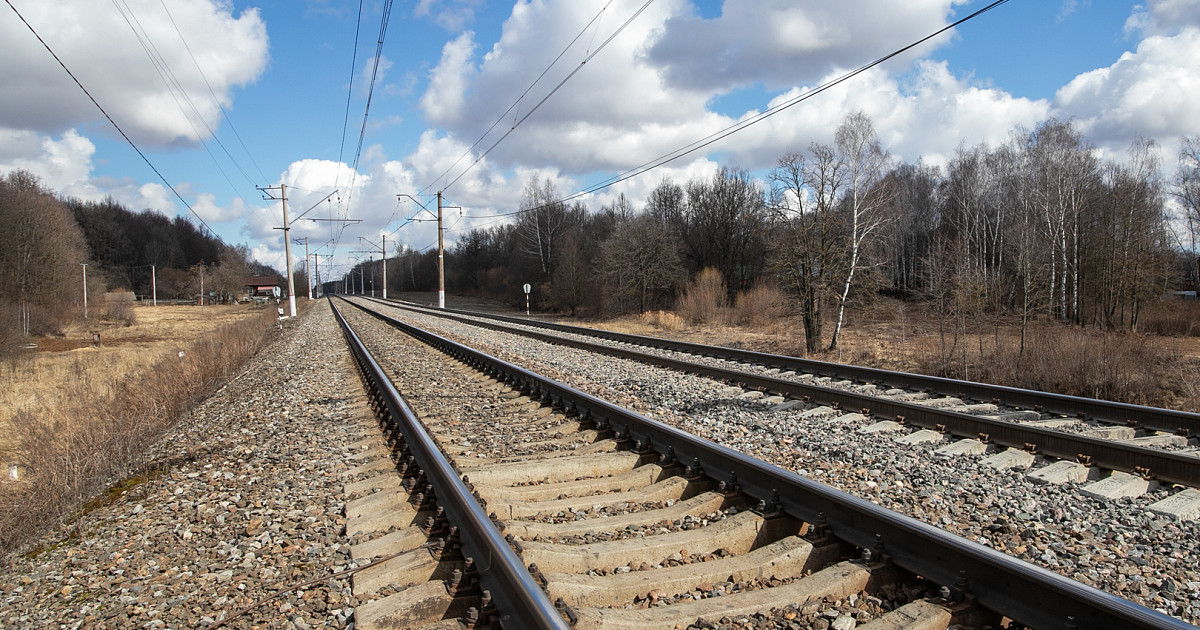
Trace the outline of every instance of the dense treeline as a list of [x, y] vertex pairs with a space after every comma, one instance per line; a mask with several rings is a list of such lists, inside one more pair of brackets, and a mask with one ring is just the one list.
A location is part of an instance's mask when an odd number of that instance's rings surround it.
[[[766, 282], [786, 291], [802, 322], [808, 351], [836, 346], [846, 308], [881, 293], [932, 305], [948, 325], [964, 330], [985, 313], [1012, 313], [1025, 322], [1036, 316], [1112, 329], [1135, 330], [1145, 304], [1169, 290], [1196, 286], [1200, 263], [1194, 254], [1200, 232], [1200, 140], [1185, 138], [1178, 171], [1165, 181], [1158, 147], [1152, 140], [1136, 139], [1123, 160], [1103, 160], [1070, 121], [1048, 120], [1032, 130], [1015, 130], [1003, 146], [960, 147], [945, 168], [895, 162], [881, 143], [869, 118], [858, 112], [844, 119], [830, 145], [816, 143], [782, 157], [765, 180], [754, 179], [745, 171], [723, 167], [708, 178], [682, 182], [663, 180], [639, 209], [624, 197], [593, 211], [580, 202], [565, 204], [550, 182], [533, 177], [526, 183], [516, 222], [472, 230], [459, 238], [446, 260], [448, 290], [521, 303], [521, 284], [533, 284], [535, 306], [575, 313], [612, 314], [670, 307], [690, 279], [706, 267], [719, 271], [731, 297]], [[436, 253], [403, 250], [388, 262], [390, 289], [427, 291], [436, 288]], [[1169, 196], [1177, 199], [1184, 216], [1169, 216]]]
[[96, 203], [58, 197], [29, 172], [15, 171], [0, 179], [0, 221], [6, 228], [0, 254], [0, 336], [6, 337], [57, 332], [65, 323], [82, 314], [82, 267], [86, 262], [89, 294], [95, 296], [107, 290], [127, 290], [143, 296], [152, 294], [152, 265], [156, 273], [158, 297], [194, 299], [202, 292], [224, 298], [240, 292], [246, 275], [278, 275], [275, 271], [251, 261], [247, 248], [227, 246], [214, 236], [204, 234], [182, 217], [171, 219], [152, 211], [133, 213], [111, 199]]
[[248, 275], [278, 275], [277, 271], [251, 260], [246, 246], [232, 247], [205, 233], [181, 216], [172, 218], [150, 211], [134, 213], [111, 199], [99, 202], [87, 202], [69, 198], [64, 202], [83, 231], [91, 258], [105, 274], [109, 288], [130, 290], [141, 296], [151, 295], [153, 276], [157, 278], [159, 297], [187, 298], [199, 293], [201, 276], [205, 283], [204, 292], [227, 297], [240, 291], [243, 280]]

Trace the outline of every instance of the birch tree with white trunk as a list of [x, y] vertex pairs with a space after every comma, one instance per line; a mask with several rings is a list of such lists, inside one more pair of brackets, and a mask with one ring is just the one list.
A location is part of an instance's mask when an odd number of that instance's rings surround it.
[[845, 174], [845, 194], [841, 202], [847, 218], [847, 261], [838, 296], [838, 310], [829, 350], [836, 349], [844, 322], [846, 304], [857, 272], [865, 266], [865, 248], [881, 229], [886, 219], [881, 211], [894, 193], [883, 182], [890, 160], [889, 154], [882, 147], [870, 118], [860, 111], [847, 116], [838, 127], [835, 134], [835, 150]]

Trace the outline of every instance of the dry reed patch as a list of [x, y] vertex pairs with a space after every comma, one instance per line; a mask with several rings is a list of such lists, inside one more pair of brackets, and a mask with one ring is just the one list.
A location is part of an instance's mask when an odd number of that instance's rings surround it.
[[[246, 305], [198, 307], [197, 306], [134, 306], [135, 323], [129, 326], [114, 322], [91, 320], [70, 325], [62, 337], [34, 338], [37, 348], [23, 351], [16, 359], [0, 367], [0, 465], [4, 466], [21, 457], [15, 446], [20, 437], [12, 423], [17, 414], [24, 412], [47, 423], [54, 423], [62, 418], [61, 403], [68, 398], [107, 396], [118, 381], [143, 372], [169, 356], [176, 356], [201, 337], [226, 325], [260, 315], [265, 308]], [[92, 332], [100, 334], [99, 347], [92, 345]]]
[[0, 487], [0, 552], [9, 552], [82, 504], [109, 483], [126, 477], [131, 471], [145, 468], [145, 454], [149, 446], [171, 427], [184, 412], [233, 376], [243, 363], [275, 335], [271, 334], [274, 310], [258, 309], [217, 329], [192, 339], [181, 353], [164, 355], [157, 363], [116, 376], [94, 370], [80, 370], [79, 378], [64, 383], [53, 405], [39, 408], [37, 413], [21, 409], [10, 418], [11, 436], [25, 476], [19, 483], [7, 483]]

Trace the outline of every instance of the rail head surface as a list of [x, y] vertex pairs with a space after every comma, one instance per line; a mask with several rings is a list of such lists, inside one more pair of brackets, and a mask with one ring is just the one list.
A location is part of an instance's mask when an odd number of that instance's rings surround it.
[[469, 347], [356, 304], [361, 310], [460, 360], [492, 374], [603, 427], [609, 427], [634, 442], [701, 469], [712, 478], [736, 485], [750, 497], [776, 505], [786, 512], [809, 523], [826, 522], [835, 536], [861, 548], [872, 549], [880, 545], [896, 565], [941, 585], [952, 586], [964, 579], [978, 603], [1033, 628], [1052, 629], [1070, 627], [1109, 630], [1128, 629], [1195, 630], [1195, 626], [1017, 559], [906, 516], [651, 419]]
[[873, 417], [893, 420], [969, 439], [978, 439], [1001, 446], [1028, 450], [1060, 459], [1086, 461], [1107, 469], [1137, 474], [1164, 482], [1200, 488], [1200, 459], [1185, 454], [1145, 447], [932, 407], [913, 402], [897, 401], [840, 389], [689, 362], [640, 352], [632, 349], [600, 345], [527, 330], [513, 330], [503, 325], [473, 320], [466, 316], [438, 312], [438, 316], [482, 327], [517, 333], [551, 343], [589, 350], [736, 383], [748, 388], [777, 393], [843, 409], [867, 409]]
[[435, 441], [412, 412], [381, 367], [346, 321], [331, 300], [330, 305], [361, 369], [389, 411], [394, 428], [400, 432], [410, 452], [433, 488], [437, 504], [444, 509], [451, 523], [458, 527], [465, 556], [473, 558], [484, 589], [491, 591], [501, 625], [507, 629], [543, 629], [565, 630], [569, 627], [488, 516], [438, 447]]
[[[1082, 415], [1105, 422], [1123, 424], [1129, 423], [1156, 430], [1171, 432], [1181, 429], [1187, 430], [1190, 435], [1200, 435], [1200, 414], [1124, 403], [939, 377], [827, 362], [803, 358], [645, 336], [495, 314], [456, 309], [437, 309], [441, 311], [588, 336], [626, 343], [763, 365], [783, 370], [791, 369], [904, 388], [935, 390], [950, 396], [961, 396], [981, 401], [999, 400], [1008, 405], [1032, 409], [1037, 408], [1047, 412], [1068, 416]], [[392, 306], [406, 303], [388, 300]]]

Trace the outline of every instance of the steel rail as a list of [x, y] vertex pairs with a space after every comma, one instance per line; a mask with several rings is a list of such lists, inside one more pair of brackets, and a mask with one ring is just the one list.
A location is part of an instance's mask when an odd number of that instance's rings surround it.
[[[983, 402], [993, 402], [1016, 408], [1042, 411], [1054, 414], [1174, 433], [1184, 431], [1189, 435], [1200, 435], [1200, 414], [1175, 410], [1152, 407], [939, 377], [827, 362], [810, 359], [644, 336], [494, 314], [454, 309], [437, 309], [432, 314], [446, 312], [606, 339], [612, 341], [771, 367], [891, 387], [933, 392]], [[397, 306], [408, 303], [388, 300], [388, 305]]]
[[331, 300], [330, 305], [360, 368], [374, 391], [386, 406], [390, 414], [389, 422], [403, 437], [405, 443], [433, 489], [437, 505], [443, 508], [451, 523], [458, 527], [465, 556], [473, 559], [483, 588], [491, 591], [502, 628], [511, 629], [523, 628], [565, 630], [569, 627], [477, 501], [426, 430], [404, 401], [384, 371], [346, 321]]
[[1200, 487], [1200, 458], [1194, 456], [963, 413], [837, 389], [669, 358], [629, 349], [598, 344], [469, 319], [465, 316], [439, 312], [438, 316], [482, 327], [519, 334], [550, 343], [592, 351], [739, 384], [749, 388], [775, 393], [847, 410], [861, 410], [875, 418], [892, 420], [968, 439], [976, 439], [1002, 446], [1027, 450], [1060, 459], [1075, 460], [1109, 469], [1136, 474], [1165, 482]]
[[676, 460], [700, 469], [711, 478], [731, 484], [750, 497], [771, 504], [808, 523], [826, 523], [835, 537], [864, 549], [881, 549], [897, 566], [944, 586], [968, 590], [980, 605], [1030, 627], [1049, 630], [1058, 628], [1195, 630], [1195, 626], [1025, 562], [885, 508], [646, 417], [543, 376], [352, 302], [366, 313], [455, 358], [598, 426], [614, 430], [618, 437], [632, 441], [636, 448], [656, 450], [666, 460]]

